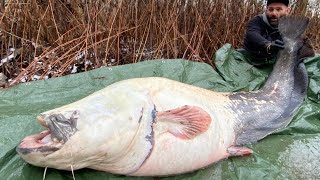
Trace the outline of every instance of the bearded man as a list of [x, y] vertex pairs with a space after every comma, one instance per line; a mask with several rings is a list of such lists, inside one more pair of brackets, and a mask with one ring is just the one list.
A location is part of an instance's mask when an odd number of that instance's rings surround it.
[[[282, 38], [278, 29], [278, 23], [280, 18], [290, 14], [291, 10], [289, 6], [289, 0], [267, 0], [266, 7], [264, 13], [254, 17], [248, 22], [244, 39], [244, 48], [241, 52], [245, 55], [248, 61], [253, 65], [258, 67], [262, 67], [269, 64], [274, 64], [275, 62], [278, 51], [284, 48], [284, 44]], [[310, 51], [307, 56], [312, 56], [313, 49], [309, 41], [305, 38], [305, 47]], [[306, 56], [307, 55], [301, 55]]]

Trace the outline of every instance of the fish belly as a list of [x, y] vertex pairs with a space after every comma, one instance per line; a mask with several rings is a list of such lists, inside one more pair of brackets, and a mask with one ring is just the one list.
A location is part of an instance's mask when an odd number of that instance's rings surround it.
[[138, 171], [129, 175], [138, 176], [161, 176], [179, 174], [192, 171], [203, 168], [215, 162], [228, 157], [227, 148], [233, 145], [235, 136], [234, 132], [229, 123], [216, 122], [212, 122], [210, 129], [206, 132], [192, 139], [181, 139], [168, 132], [163, 132], [161, 126], [165, 124], [157, 123], [154, 127], [155, 135], [154, 146], [149, 158], [147, 159]]
[[129, 175], [138, 176], [158, 176], [179, 174], [192, 171], [203, 168], [211, 164], [220, 160], [228, 157], [227, 150], [229, 143], [223, 142], [222, 138], [210, 138], [209, 134], [200, 138], [200, 137], [193, 140], [184, 140], [178, 139], [174, 137], [170, 134], [165, 134], [156, 138], [153, 150], [151, 156], [146, 161], [142, 167], [136, 172]]

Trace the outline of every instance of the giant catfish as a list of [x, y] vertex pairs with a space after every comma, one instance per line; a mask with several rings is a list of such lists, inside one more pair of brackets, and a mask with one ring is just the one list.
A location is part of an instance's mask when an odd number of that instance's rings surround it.
[[249, 92], [236, 92], [228, 93], [212, 91], [168, 79], [156, 77], [129, 79], [118, 82], [75, 102], [40, 114], [37, 118], [42, 126], [48, 129], [38, 134], [25, 137], [17, 147], [17, 152], [27, 162], [36, 166], [47, 167], [66, 170], [88, 168], [119, 174], [134, 176], [162, 176], [179, 174], [196, 170], [228, 157], [252, 154], [251, 150], [242, 145], [254, 143], [277, 130], [286, 127], [290, 122], [294, 113], [302, 103], [306, 95], [307, 84], [308, 80], [304, 64], [298, 57], [298, 51], [303, 46], [302, 35], [308, 24], [308, 19], [301, 17], [286, 17], [280, 19], [279, 28], [285, 43], [285, 48], [279, 52], [274, 69], [261, 89]]

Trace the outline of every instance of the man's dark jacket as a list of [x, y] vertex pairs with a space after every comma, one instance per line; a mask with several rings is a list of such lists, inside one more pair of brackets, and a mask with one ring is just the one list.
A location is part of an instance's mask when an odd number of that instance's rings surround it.
[[282, 40], [280, 33], [277, 28], [273, 28], [268, 22], [267, 18], [265, 14], [261, 14], [261, 15], [256, 16], [249, 21], [247, 25], [247, 28], [244, 40], [244, 49], [252, 56], [252, 60], [256, 62], [253, 64], [264, 64], [276, 58], [277, 52], [267, 52], [266, 44], [276, 40]]

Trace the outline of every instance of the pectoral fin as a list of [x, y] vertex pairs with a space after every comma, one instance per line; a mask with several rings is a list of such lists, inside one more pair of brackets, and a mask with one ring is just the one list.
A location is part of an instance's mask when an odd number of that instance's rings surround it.
[[174, 109], [157, 113], [157, 121], [159, 121], [164, 122], [168, 124], [168, 132], [169, 132], [175, 136], [180, 138], [183, 139], [191, 139], [204, 132], [208, 130], [209, 127], [211, 122], [211, 118], [209, 114], [204, 110], [201, 107], [193, 106], [186, 105], [181, 107]]

